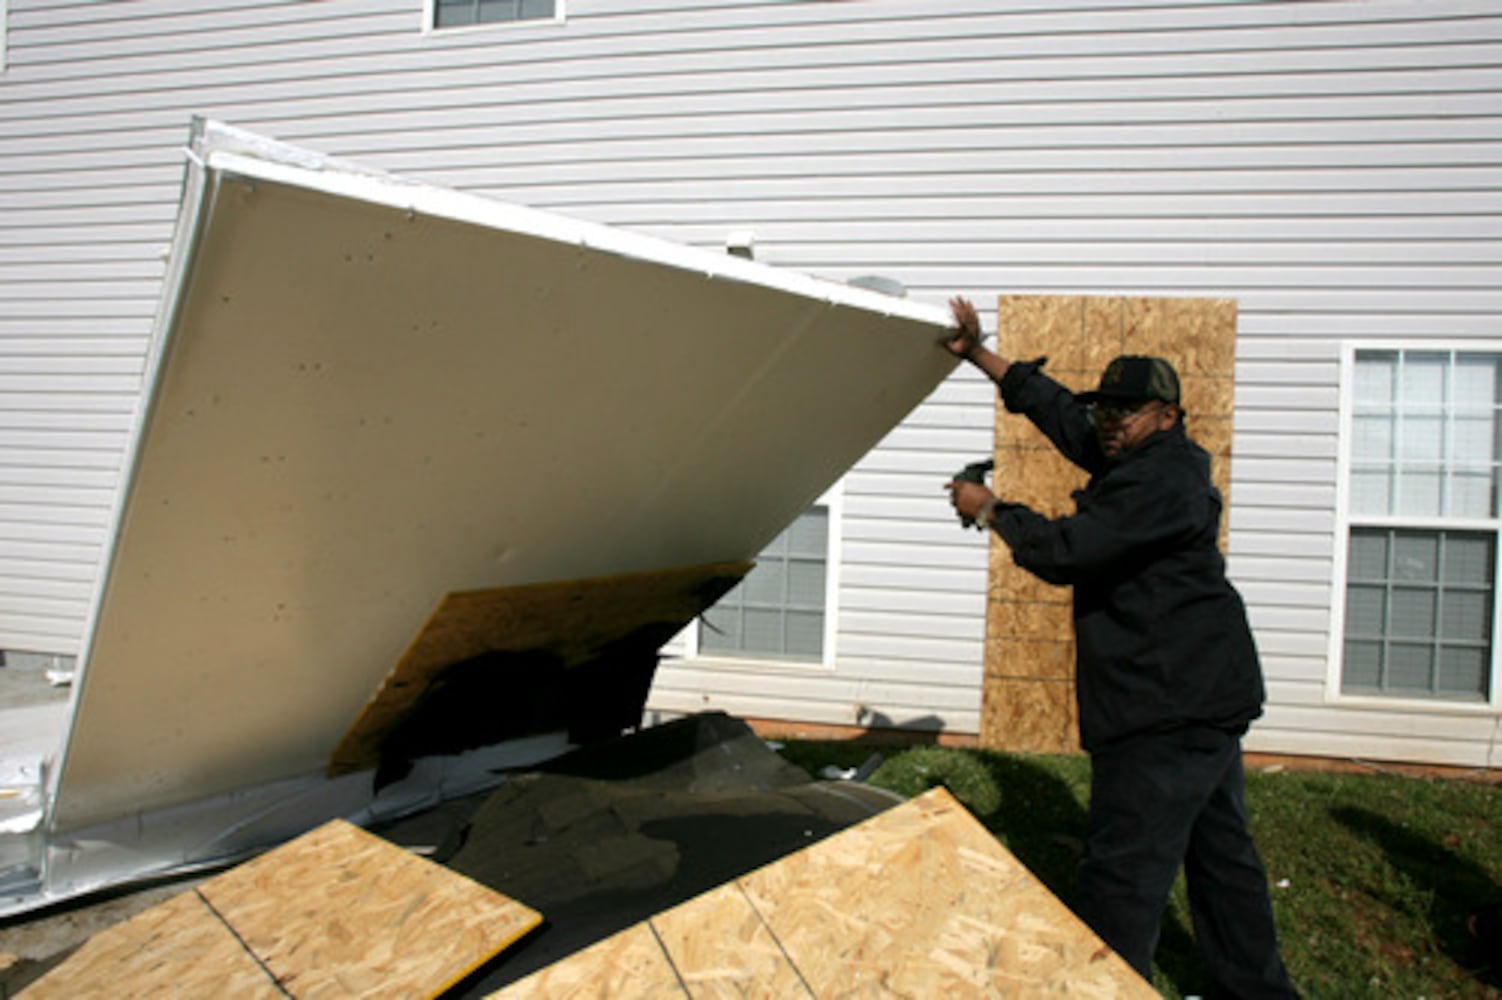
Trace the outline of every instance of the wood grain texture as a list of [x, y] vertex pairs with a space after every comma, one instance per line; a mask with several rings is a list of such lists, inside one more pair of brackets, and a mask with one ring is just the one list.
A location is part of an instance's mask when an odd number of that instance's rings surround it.
[[91, 937], [70, 957], [23, 991], [28, 1000], [81, 1000], [85, 998], [173, 998], [215, 1000], [226, 996], [254, 1000], [283, 1000], [286, 995], [196, 892], [187, 891]]
[[342, 821], [334, 821], [199, 886], [199, 893], [216, 909], [289, 992], [299, 997], [381, 996], [386, 997], [434, 997], [534, 927], [542, 918], [533, 910]]
[[299, 997], [436, 997], [541, 922], [535, 911], [338, 819], [100, 933], [26, 992], [28, 997]]
[[643, 921], [490, 995], [497, 1000], [621, 1000], [640, 998], [686, 998], [692, 996], [679, 977], [651, 926]]
[[[495, 996], [540, 999], [611, 994], [621, 982], [647, 983], [640, 969], [652, 968], [660, 993], [645, 988], [633, 995], [712, 997], [1022, 997], [1066, 995], [1102, 998], [1154, 998], [1156, 993], [1089, 930], [944, 789], [938, 788], [672, 909], [508, 987]], [[648, 940], [679, 979], [669, 986]], [[591, 984], [602, 984], [605, 992], [585, 993]]]

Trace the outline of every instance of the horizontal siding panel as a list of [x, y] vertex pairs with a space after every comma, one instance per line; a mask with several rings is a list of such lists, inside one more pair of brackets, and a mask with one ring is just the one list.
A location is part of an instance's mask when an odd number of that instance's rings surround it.
[[1235, 565], [1237, 579], [1245, 584], [1287, 582], [1301, 584], [1317, 584], [1328, 590], [1333, 570], [1330, 558], [1310, 558], [1306, 541], [1300, 548], [1300, 553], [1283, 552], [1278, 556], [1260, 556], [1244, 553], [1238, 554]]
[[1320, 564], [1327, 580], [1331, 568], [1328, 563], [1328, 554], [1334, 546], [1334, 535], [1330, 533], [1306, 532], [1296, 534], [1241, 531], [1236, 533], [1236, 542], [1232, 549], [1238, 570], [1244, 561], [1264, 557], [1301, 557]]
[[974, 610], [981, 609], [983, 602], [981, 596], [987, 581], [983, 553], [974, 567], [959, 569], [940, 569], [913, 567], [891, 564], [867, 564], [844, 561], [839, 568], [842, 601], [856, 600], [859, 594], [875, 591], [900, 593], [917, 592], [928, 594], [964, 595], [974, 598]]
[[1473, 768], [1502, 767], [1502, 754], [1489, 750], [1489, 744], [1397, 737], [1386, 738], [1378, 734], [1331, 734], [1318, 731], [1307, 731], [1265, 720], [1255, 725], [1244, 741], [1245, 748], [1249, 751], [1347, 759], [1365, 762], [1423, 762], [1439, 765]]
[[[847, 639], [862, 636], [880, 636], [902, 644], [911, 638], [926, 640], [980, 640], [984, 638], [984, 626], [974, 618], [956, 614], [948, 607], [935, 611], [914, 607], [905, 612], [886, 610], [873, 613], [852, 608], [844, 609], [840, 617], [839, 630], [842, 648]], [[5, 550], [0, 542], [0, 554]]]
[[113, 483], [122, 462], [120, 450], [59, 450], [42, 447], [33, 442], [12, 447], [11, 451], [15, 461], [24, 462], [24, 466], [8, 472], [10, 482], [51, 483], [58, 485], [83, 485], [87, 483]]
[[1294, 544], [1304, 544], [1299, 536], [1310, 534], [1333, 538], [1335, 522], [1333, 507], [1322, 510], [1294, 510], [1281, 506], [1258, 506], [1236, 492], [1235, 502], [1229, 512], [1229, 524], [1234, 535], [1266, 533], [1278, 536], [1290, 536], [1298, 540]]
[[1328, 633], [1293, 632], [1264, 629], [1256, 633], [1256, 642], [1264, 661], [1264, 670], [1268, 669], [1268, 661], [1279, 660], [1284, 661], [1295, 660], [1299, 662], [1298, 675], [1307, 678], [1306, 662], [1317, 661], [1324, 664], [1328, 650]]
[[1328, 580], [1312, 583], [1288, 579], [1270, 580], [1244, 576], [1242, 572], [1244, 560], [1238, 563], [1236, 583], [1247, 602], [1262, 610], [1280, 608], [1308, 609], [1320, 614], [1328, 610], [1330, 598], [1330, 584]]
[[944, 632], [918, 634], [946, 634], [957, 626], [962, 636], [980, 633], [978, 618], [984, 611], [984, 579], [978, 588], [965, 591], [933, 591], [920, 589], [914, 580], [908, 580], [903, 587], [877, 588], [851, 586], [846, 575], [842, 573], [840, 602], [842, 627], [855, 631], [862, 631], [861, 618], [852, 617], [852, 613], [876, 613], [913, 616], [919, 625], [930, 620], [947, 623]]
[[[1264, 630], [1313, 633], [1327, 631], [1330, 625], [1330, 614], [1327, 606], [1278, 602], [1264, 602], [1257, 600], [1251, 595], [1246, 595], [1248, 617], [1254, 632], [1259, 634]], [[1242, 590], [1248, 589], [1233, 577], [1233, 581]]]
[[[1250, 405], [1238, 406], [1235, 416], [1235, 442], [1261, 434], [1271, 439], [1275, 436], [1312, 438], [1335, 445], [1338, 428], [1337, 412], [1333, 409], [1316, 410], [1302, 409], [1271, 409], [1264, 404], [1261, 408]], [[1257, 390], [1249, 388], [1237, 388], [1237, 398], [1239, 403], [1249, 395], [1256, 396]]]
[[1407, 702], [1387, 710], [1335, 706], [1317, 708], [1294, 705], [1278, 705], [1277, 719], [1280, 725], [1294, 725], [1302, 729], [1321, 729], [1328, 734], [1357, 734], [1389, 737], [1394, 739], [1413, 738], [1451, 742], [1485, 741], [1495, 733], [1497, 718], [1474, 706], [1469, 711], [1438, 705], [1433, 707]]
[[[913, 544], [933, 546], [955, 544], [984, 545], [984, 538], [973, 531], [963, 529], [947, 500], [940, 494], [935, 497], [932, 511], [922, 521], [912, 519], [896, 520], [846, 519], [842, 529], [842, 537], [851, 542]], [[937, 483], [934, 490], [938, 494]]]
[[904, 637], [900, 643], [887, 636], [859, 633], [853, 634], [841, 631], [839, 644], [840, 654], [858, 659], [879, 659], [895, 661], [938, 663], [981, 663], [983, 642], [978, 631], [975, 639], [945, 639]]
[[925, 688], [945, 691], [945, 703], [952, 706], [971, 707], [979, 700], [983, 668], [979, 659], [952, 663], [917, 662], [887, 657], [846, 656], [841, 652], [840, 674], [910, 689], [904, 700], [912, 704], [922, 699], [915, 692]]
[[[1338, 442], [1335, 436], [1293, 432], [1274, 434], [1234, 433], [1232, 446], [1233, 462], [1239, 466], [1244, 460], [1255, 464], [1250, 472], [1243, 470], [1243, 475], [1253, 476], [1257, 475], [1256, 462], [1284, 458], [1291, 460], [1290, 472], [1320, 472], [1320, 478], [1329, 479], [1333, 477]], [[1192, 413], [1188, 426], [1191, 436], [1194, 430]]]
[[846, 563], [937, 569], [968, 569], [980, 558], [975, 550], [983, 548], [972, 541], [970, 545], [929, 545], [905, 542], [876, 544], [857, 540], [849, 540], [842, 543], [842, 556]]
[[1336, 478], [1334, 457], [1324, 458], [1306, 458], [1294, 455], [1286, 455], [1276, 458], [1265, 458], [1253, 453], [1238, 453], [1234, 460], [1234, 472], [1237, 479], [1236, 486], [1253, 479], [1261, 485], [1286, 483], [1315, 484], [1330, 484], [1332, 488]]

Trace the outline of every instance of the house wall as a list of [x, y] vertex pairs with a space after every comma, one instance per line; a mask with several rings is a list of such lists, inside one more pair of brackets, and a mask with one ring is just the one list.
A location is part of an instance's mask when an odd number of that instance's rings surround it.
[[[697, 245], [720, 247], [732, 230], [753, 229], [760, 260], [838, 279], [881, 273], [931, 302], [962, 293], [981, 303], [990, 328], [998, 293], [1230, 297], [1240, 305], [1229, 553], [1263, 651], [1272, 704], [1249, 742], [1259, 750], [1498, 764], [1498, 712], [1353, 708], [1330, 703], [1327, 681], [1335, 546], [1340, 354], [1343, 340], [1475, 343], [1497, 336], [1502, 315], [1502, 15], [1491, 0], [1131, 3], [1115, 0], [777, 2], [569, 0], [566, 21], [425, 34], [421, 0], [115, 0], [8, 0], [0, 108], [0, 648], [74, 654], [85, 628], [171, 231], [189, 116], [204, 115], [388, 170]], [[662, 670], [652, 704], [664, 712], [720, 707], [741, 715], [978, 730], [987, 548], [952, 522], [939, 485], [962, 465], [991, 451], [992, 390], [959, 372], [847, 476], [840, 499], [838, 629], [831, 663], [812, 667], [672, 662]]]

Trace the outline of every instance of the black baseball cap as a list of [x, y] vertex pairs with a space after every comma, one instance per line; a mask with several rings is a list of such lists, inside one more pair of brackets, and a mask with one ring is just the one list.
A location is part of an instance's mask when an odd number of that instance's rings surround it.
[[1124, 355], [1112, 360], [1102, 374], [1097, 389], [1076, 394], [1076, 399], [1084, 403], [1108, 401], [1132, 402], [1158, 400], [1173, 404], [1180, 403], [1180, 382], [1172, 366], [1162, 358], [1132, 355]]

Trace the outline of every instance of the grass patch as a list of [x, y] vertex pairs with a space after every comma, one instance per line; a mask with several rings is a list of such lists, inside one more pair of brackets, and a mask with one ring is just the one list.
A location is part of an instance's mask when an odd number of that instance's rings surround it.
[[[1468, 781], [1285, 770], [1247, 774], [1247, 796], [1254, 834], [1270, 880], [1284, 958], [1299, 989], [1306, 998], [1502, 998], [1502, 985], [1488, 971], [1488, 957], [1467, 930], [1466, 917], [1475, 908], [1502, 898], [1502, 786]], [[879, 751], [885, 758], [869, 781], [909, 797], [943, 783], [1020, 861], [1067, 903], [1073, 899], [1077, 863], [1082, 851], [1089, 780], [1089, 760], [1079, 756], [1006, 754], [932, 747], [883, 747], [851, 742], [789, 742], [781, 753], [816, 777], [825, 766], [857, 767]], [[1182, 876], [1166, 914], [1154, 985], [1170, 999], [1204, 992], [1205, 981], [1193, 941]]]

